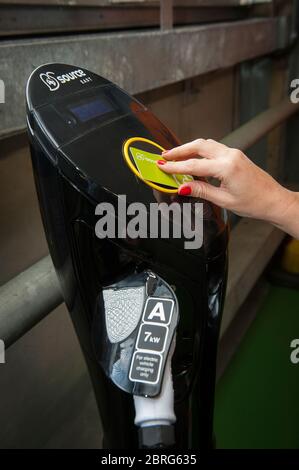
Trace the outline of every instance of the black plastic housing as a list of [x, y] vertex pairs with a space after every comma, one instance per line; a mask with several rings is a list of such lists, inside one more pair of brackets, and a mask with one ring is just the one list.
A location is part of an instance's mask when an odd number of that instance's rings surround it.
[[[225, 212], [212, 204], [204, 201], [204, 245], [198, 250], [185, 250], [184, 239], [98, 239], [95, 234], [95, 206], [104, 200], [117, 207], [119, 195], [126, 195], [127, 203], [142, 202], [148, 207], [151, 202], [163, 201], [167, 203], [177, 201], [181, 204], [189, 200], [194, 204], [197, 200], [160, 193], [151, 189], [130, 172], [123, 158], [122, 149], [125, 140], [132, 136], [147, 137], [167, 149], [179, 145], [178, 139], [144, 106], [112, 83], [84, 69], [64, 64], [47, 64], [36, 69], [29, 78], [26, 91], [28, 131], [35, 179], [44, 226], [52, 259], [60, 281], [64, 298], [74, 324], [91, 376], [101, 418], [104, 435], [103, 446], [109, 448], [138, 448], [138, 432], [134, 425], [134, 412], [133, 397], [115, 386], [106, 376], [95, 354], [93, 335], [94, 318], [98, 296], [103, 288], [135, 272], [151, 270], [173, 287], [179, 304], [180, 319], [176, 337], [176, 346], [172, 364], [177, 422], [175, 423], [176, 448], [212, 448], [212, 430], [217, 346], [226, 285], [228, 226]], [[102, 100], [105, 113], [84, 119], [84, 103]]]

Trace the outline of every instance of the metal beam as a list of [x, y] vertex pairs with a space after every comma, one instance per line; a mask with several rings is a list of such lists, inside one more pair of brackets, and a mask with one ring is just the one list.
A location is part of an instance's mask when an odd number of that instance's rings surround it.
[[168, 31], [150, 30], [134, 32], [93, 34], [76, 36], [6, 41], [2, 41], [0, 47], [0, 78], [4, 81], [6, 88], [6, 103], [0, 106], [0, 138], [16, 133], [25, 128], [24, 92], [26, 80], [34, 68], [41, 64], [50, 62], [73, 63], [89, 69], [112, 80], [131, 93], [136, 94], [222, 68], [233, 66], [241, 62], [270, 53], [278, 49], [279, 18], [267, 18], [205, 25], [200, 26], [177, 28]]
[[[56, 275], [50, 257], [48, 256], [19, 275], [0, 288], [0, 338], [4, 340], [7, 346], [11, 344], [24, 334], [63, 301]], [[225, 332], [239, 308], [262, 271], [284, 235], [281, 231], [264, 222], [244, 219], [236, 227], [233, 232], [231, 247], [231, 258], [227, 296], [227, 300], [224, 315], [221, 335]], [[246, 150], [271, 130], [299, 110], [299, 104], [288, 106], [286, 100], [280, 104], [262, 113], [222, 140], [232, 146]]]
[[[0, 0], [0, 4], [35, 5], [68, 6], [72, 7], [89, 6], [99, 6], [124, 5], [146, 5], [159, 4], [159, 0], [72, 0], [70, 3], [70, 0]], [[257, 3], [271, 3], [272, 0], [173, 0], [174, 5], [183, 7], [186, 6], [211, 6], [215, 7], [222, 6], [238, 6], [251, 5]]]
[[61, 34], [83, 32], [98, 32], [110, 30], [152, 27], [159, 27], [161, 19], [162, 30], [169, 29], [174, 25], [200, 24], [208, 22], [231, 21], [247, 17], [249, 10], [243, 7], [211, 7], [185, 6], [167, 10], [167, 2], [163, 0], [161, 12], [158, 4], [133, 4], [125, 5], [121, 3], [108, 6], [101, 6], [67, 5], [19, 5], [0, 5], [0, 37], [31, 36], [45, 34]]
[[245, 150], [251, 147], [271, 130], [277, 127], [281, 123], [298, 111], [298, 104], [293, 104], [288, 96], [281, 102], [267, 110], [261, 113], [253, 119], [241, 126], [226, 137], [221, 141], [226, 145], [237, 148], [241, 150]]
[[58, 281], [50, 256], [47, 256], [14, 278], [6, 284], [0, 287], [0, 337], [4, 342], [6, 347], [10, 346], [59, 305], [63, 302]]
[[160, 0], [160, 27], [163, 31], [171, 29], [173, 26], [174, 19], [173, 14], [173, 0]]

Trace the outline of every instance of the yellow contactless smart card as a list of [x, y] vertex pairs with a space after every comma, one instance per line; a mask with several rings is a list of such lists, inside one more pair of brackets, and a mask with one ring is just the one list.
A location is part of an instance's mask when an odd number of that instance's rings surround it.
[[165, 149], [154, 142], [144, 138], [137, 137], [127, 140], [124, 146], [124, 155], [130, 169], [141, 179], [147, 184], [163, 192], [176, 193], [179, 186], [186, 182], [193, 181], [193, 177], [188, 175], [168, 174], [162, 171], [157, 165], [157, 161], [162, 159], [161, 152]]
[[130, 151], [132, 155], [137, 168], [143, 179], [156, 183], [165, 185], [176, 188], [179, 186], [172, 175], [163, 172], [157, 165], [157, 161], [161, 159], [161, 155], [156, 154], [141, 150], [134, 147], [130, 147]]

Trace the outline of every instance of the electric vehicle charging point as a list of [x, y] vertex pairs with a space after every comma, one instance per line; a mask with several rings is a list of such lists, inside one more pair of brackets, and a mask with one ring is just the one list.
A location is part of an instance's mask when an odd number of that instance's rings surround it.
[[[147, 108], [109, 81], [82, 68], [61, 64], [47, 64], [36, 69], [29, 78], [26, 93], [28, 129], [35, 179], [44, 226], [52, 259], [58, 275], [66, 304], [70, 312], [90, 373], [101, 418], [104, 436], [103, 446], [108, 448], [167, 447], [200, 449], [212, 447], [212, 428], [217, 345], [226, 284], [228, 227], [225, 212], [211, 203], [200, 201], [203, 205], [202, 246], [186, 250], [184, 233], [179, 239], [171, 233], [167, 239], [160, 236], [160, 226], [156, 238], [148, 236], [132, 238], [121, 229], [108, 238], [96, 233], [98, 204], [105, 204], [109, 218], [118, 227], [123, 225], [120, 207], [138, 203], [145, 204], [146, 223], [150, 218], [150, 205], [163, 202], [166, 207], [175, 202], [179, 208], [187, 201], [192, 206], [189, 215], [191, 226], [195, 215], [196, 199], [177, 197], [177, 187], [191, 176], [183, 175], [175, 178], [160, 171], [154, 163], [164, 149], [179, 145], [179, 141]], [[148, 234], [148, 225], [143, 233]]]

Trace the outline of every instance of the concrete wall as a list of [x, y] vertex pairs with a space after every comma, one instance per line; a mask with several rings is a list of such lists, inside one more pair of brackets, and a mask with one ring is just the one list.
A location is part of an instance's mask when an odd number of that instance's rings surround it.
[[[6, 365], [0, 365], [0, 448], [100, 448], [100, 425], [91, 386], [81, 352], [65, 307], [61, 306], [8, 350], [6, 356]], [[40, 218], [33, 181], [30, 159], [26, 137], [21, 136], [5, 141], [0, 141], [0, 283], [2, 284], [46, 254], [47, 248]], [[140, 97], [184, 142], [199, 137], [209, 137], [218, 139], [229, 133], [233, 126], [235, 97], [234, 92], [235, 78], [232, 69], [147, 93]]]

